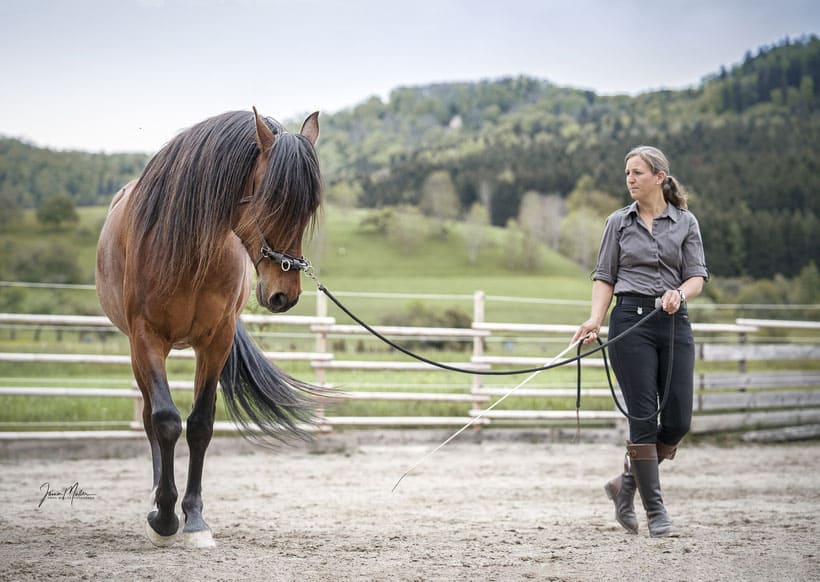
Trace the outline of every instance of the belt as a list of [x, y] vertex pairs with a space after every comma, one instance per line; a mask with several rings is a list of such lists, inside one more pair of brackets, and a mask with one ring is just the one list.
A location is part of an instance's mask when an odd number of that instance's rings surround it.
[[618, 295], [616, 299], [616, 305], [640, 307], [648, 309], [655, 309], [656, 306], [660, 306], [660, 297]]

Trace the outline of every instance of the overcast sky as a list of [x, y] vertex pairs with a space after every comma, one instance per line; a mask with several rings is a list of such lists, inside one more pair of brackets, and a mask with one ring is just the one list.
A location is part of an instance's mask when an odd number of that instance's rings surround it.
[[669, 0], [486, 0], [45, 0], [0, 0], [0, 133], [49, 147], [95, 151], [155, 151], [179, 130], [209, 116], [229, 110], [257, 108], [263, 113], [284, 121], [316, 109], [330, 113], [353, 106], [374, 94], [386, 99], [395, 87], [447, 81], [474, 81], [522, 74], [600, 93], [637, 93], [659, 88], [680, 88], [697, 84], [703, 76], [740, 61], [746, 52], [788, 37], [820, 32], [820, 3], [816, 0]]

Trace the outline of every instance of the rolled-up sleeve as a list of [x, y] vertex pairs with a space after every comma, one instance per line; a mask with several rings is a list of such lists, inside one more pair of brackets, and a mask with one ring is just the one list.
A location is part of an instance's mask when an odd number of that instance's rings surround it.
[[689, 225], [688, 232], [683, 243], [682, 250], [681, 274], [683, 281], [695, 276], [701, 276], [708, 280], [709, 274], [706, 262], [704, 248], [698, 222], [696, 218], [691, 213], [687, 213], [689, 219]]
[[618, 216], [612, 215], [606, 220], [599, 251], [597, 264], [592, 276], [592, 280], [599, 280], [614, 285], [616, 281], [619, 268], [620, 250], [619, 244], [620, 226], [621, 221]]

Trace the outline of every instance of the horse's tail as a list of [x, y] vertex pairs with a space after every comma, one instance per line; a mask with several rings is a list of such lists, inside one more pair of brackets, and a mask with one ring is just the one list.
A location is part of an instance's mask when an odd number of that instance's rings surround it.
[[254, 440], [268, 436], [283, 442], [288, 436], [308, 437], [311, 429], [318, 423], [316, 412], [318, 405], [316, 397], [327, 393], [322, 389], [293, 378], [268, 361], [263, 352], [259, 349], [241, 323], [237, 321], [235, 336], [230, 354], [220, 376], [220, 380], [228, 414], [245, 437]]

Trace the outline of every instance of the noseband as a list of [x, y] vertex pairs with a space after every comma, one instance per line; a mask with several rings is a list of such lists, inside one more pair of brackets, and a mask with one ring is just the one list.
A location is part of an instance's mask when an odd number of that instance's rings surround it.
[[303, 257], [295, 257], [284, 252], [271, 249], [267, 243], [263, 238], [263, 243], [260, 252], [260, 257], [254, 262], [254, 267], [257, 268], [259, 263], [265, 258], [280, 265], [281, 269], [285, 272], [293, 270], [296, 271], [309, 271], [312, 266], [308, 260]]
[[[305, 257], [296, 257], [288, 254], [283, 251], [278, 251], [271, 249], [261, 232], [261, 230], [254, 219], [254, 224], [257, 231], [262, 240], [262, 244], [260, 250], [260, 256], [254, 261], [254, 266], [257, 270], [259, 264], [264, 258], [280, 265], [282, 271], [287, 272], [292, 270], [310, 272], [312, 268], [311, 264]], [[241, 198], [238, 204], [246, 204], [252, 201], [252, 195]]]

